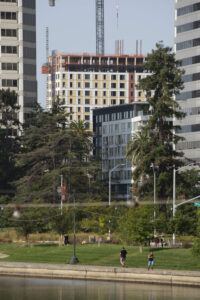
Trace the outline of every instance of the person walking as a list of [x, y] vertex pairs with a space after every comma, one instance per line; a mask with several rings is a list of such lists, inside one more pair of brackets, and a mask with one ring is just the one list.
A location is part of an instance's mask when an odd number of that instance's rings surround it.
[[154, 263], [154, 258], [152, 250], [148, 255], [148, 270], [151, 268], [153, 271]]
[[123, 246], [122, 249], [120, 253], [120, 262], [123, 267], [125, 267], [125, 264], [127, 252]]

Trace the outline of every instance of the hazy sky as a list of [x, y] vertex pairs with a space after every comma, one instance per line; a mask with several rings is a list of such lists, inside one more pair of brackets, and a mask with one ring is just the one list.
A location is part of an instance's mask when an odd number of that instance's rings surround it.
[[[134, 54], [136, 50], [136, 40], [143, 40], [143, 54], [150, 52], [155, 46], [156, 42], [163, 40], [165, 45], [169, 46], [173, 46], [174, 27], [174, 0], [105, 0], [105, 53], [113, 54], [115, 50], [115, 39], [124, 39], [124, 54]], [[46, 46], [45, 29], [48, 25], [50, 39], [49, 43], [50, 47], [50, 51], [54, 49], [64, 52], [83, 53], [81, 52], [95, 53], [96, 49], [96, 42], [95, 35], [96, 31], [95, 18], [95, 0], [56, 0], [56, 6], [50, 8], [48, 4], [49, 0], [36, 0], [37, 4], [37, 46], [38, 100], [44, 107], [46, 94], [45, 87], [45, 75], [40, 74], [40, 67], [45, 61], [46, 52], [45, 48]], [[119, 4], [119, 25], [117, 29], [116, 4]]]

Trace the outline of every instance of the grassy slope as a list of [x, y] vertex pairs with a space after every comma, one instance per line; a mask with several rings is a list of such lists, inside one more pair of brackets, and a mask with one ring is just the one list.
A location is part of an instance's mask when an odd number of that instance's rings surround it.
[[[30, 247], [25, 247], [21, 244], [8, 244], [0, 243], [0, 253], [11, 255], [5, 259], [0, 259], [0, 261], [30, 262], [43, 263], [53, 263], [62, 264], [67, 263], [73, 254], [73, 245], [60, 247], [56, 245], [33, 245]], [[78, 245], [76, 249], [76, 254], [81, 264], [113, 266], [120, 266], [119, 259], [119, 254], [122, 247], [118, 245], [102, 244], [99, 248], [97, 244], [90, 244], [86, 245]], [[192, 270], [200, 270], [200, 263], [199, 258], [193, 256], [190, 249], [169, 249], [153, 249], [155, 260], [155, 267], [161, 269], [169, 269]], [[130, 267], [147, 267], [147, 256], [149, 249], [144, 247], [143, 253], [139, 253], [139, 248], [128, 246], [126, 248], [128, 252], [127, 261], [127, 265]]]

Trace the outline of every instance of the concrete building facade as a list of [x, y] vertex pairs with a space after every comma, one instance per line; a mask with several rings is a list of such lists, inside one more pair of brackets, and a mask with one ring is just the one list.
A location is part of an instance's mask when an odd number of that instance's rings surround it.
[[[126, 154], [127, 144], [132, 138], [133, 134], [140, 130], [141, 126], [146, 124], [149, 118], [149, 104], [146, 102], [136, 102], [134, 103], [96, 109], [93, 112], [94, 138], [94, 155], [98, 157], [102, 163], [102, 169], [103, 179], [108, 183], [109, 171], [118, 166], [111, 174], [111, 182], [112, 190], [118, 197], [129, 201], [132, 197], [132, 192], [131, 188], [133, 183], [132, 176], [133, 167], [130, 161], [125, 158]], [[124, 165], [121, 168], [120, 165]]]
[[47, 95], [46, 106], [48, 110], [51, 109], [54, 102], [59, 97], [62, 104], [70, 114], [70, 121], [76, 121], [81, 120], [85, 121], [87, 128], [92, 130], [92, 110], [96, 108], [126, 104], [145, 100], [145, 95], [142, 91], [137, 89], [138, 79], [148, 75], [143, 72], [142, 64], [146, 58], [142, 55], [91, 55], [86, 53], [84, 54], [65, 54], [57, 52], [53, 52], [49, 59], [49, 63], [42, 67], [42, 74], [48, 74]]
[[19, 117], [20, 122], [24, 122], [26, 118], [28, 118], [31, 111], [37, 101], [37, 92], [36, 69], [36, 0], [0, 0], [0, 89], [9, 89], [14, 90], [18, 95], [18, 102], [20, 106]]
[[182, 68], [186, 71], [183, 76], [184, 88], [176, 98], [182, 109], [186, 113], [186, 117], [181, 121], [175, 121], [175, 124], [181, 125], [181, 129], [178, 131], [180, 135], [184, 137], [185, 141], [180, 142], [176, 147], [184, 152], [185, 157], [196, 161], [200, 161], [200, 0], [175, 0], [175, 46], [176, 58], [182, 61]]

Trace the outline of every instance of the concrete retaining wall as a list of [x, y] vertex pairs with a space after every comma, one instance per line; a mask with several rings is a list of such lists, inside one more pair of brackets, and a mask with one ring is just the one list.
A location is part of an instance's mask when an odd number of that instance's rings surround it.
[[58, 279], [79, 279], [90, 280], [113, 281], [127, 282], [144, 283], [164, 284], [171, 285], [198, 286], [200, 287], [200, 272], [188, 271], [160, 270], [151, 270], [149, 271], [145, 269], [133, 268], [106, 267], [100, 266], [67, 265], [43, 264], [16, 263], [6, 262], [0, 262], [0, 276], [10, 276], [33, 277], [45, 278]]

